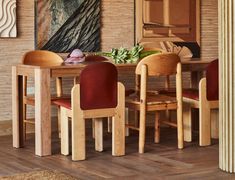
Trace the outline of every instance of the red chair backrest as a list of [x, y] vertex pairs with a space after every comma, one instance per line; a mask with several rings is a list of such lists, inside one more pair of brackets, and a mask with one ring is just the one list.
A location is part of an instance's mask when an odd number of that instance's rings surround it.
[[117, 87], [118, 75], [116, 67], [112, 64], [107, 62], [99, 62], [101, 63], [97, 63], [89, 65], [81, 72], [80, 79], [80, 94], [81, 102], [80, 102], [82, 111], [83, 110], [99, 109], [106, 108], [115, 108], [117, 105]]
[[90, 62], [90, 61], [94, 62], [97, 61], [101, 62], [104, 61], [108, 61], [108, 59], [102, 56], [96, 55], [88, 55], [87, 57], [86, 55], [85, 61]]
[[207, 98], [209, 101], [218, 100], [219, 98], [219, 87], [218, 72], [219, 74], [218, 65], [218, 59], [217, 59], [213, 61], [208, 65], [208, 66], [206, 70], [207, 87]]

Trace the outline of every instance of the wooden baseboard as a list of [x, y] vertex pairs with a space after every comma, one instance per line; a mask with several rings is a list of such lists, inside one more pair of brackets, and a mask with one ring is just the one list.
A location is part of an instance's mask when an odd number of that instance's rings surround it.
[[11, 135], [12, 133], [12, 121], [10, 120], [6, 120], [8, 121], [0, 121], [0, 136], [2, 136]]
[[[12, 120], [8, 120], [4, 121], [0, 121], [0, 136], [3, 136], [12, 135]], [[52, 132], [56, 132], [57, 130], [57, 117], [52, 117]], [[27, 124], [27, 133], [34, 133], [34, 124]]]

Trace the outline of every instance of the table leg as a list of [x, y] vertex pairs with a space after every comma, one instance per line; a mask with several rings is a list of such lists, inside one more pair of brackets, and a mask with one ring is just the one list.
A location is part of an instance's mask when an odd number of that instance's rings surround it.
[[39, 156], [44, 156], [51, 155], [51, 110], [50, 83], [50, 70], [48, 69], [35, 69], [35, 154]]
[[24, 137], [23, 130], [23, 77], [17, 75], [17, 69], [16, 67], [12, 67], [12, 124], [13, 142], [13, 147], [18, 148], [23, 147], [24, 143], [24, 142], [23, 135]]

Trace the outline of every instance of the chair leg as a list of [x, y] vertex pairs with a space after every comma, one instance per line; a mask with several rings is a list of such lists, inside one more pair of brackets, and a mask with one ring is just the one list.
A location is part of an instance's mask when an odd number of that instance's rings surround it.
[[211, 138], [218, 139], [219, 137], [219, 121], [218, 116], [219, 118], [218, 109], [214, 109], [212, 110], [211, 111]]
[[26, 141], [27, 135], [27, 130], [26, 132], [27, 125], [28, 124], [24, 122], [24, 131], [23, 129], [24, 133], [24, 141]]
[[156, 112], [155, 115], [155, 135], [154, 139], [155, 143], [159, 143], [160, 141], [160, 125], [159, 116], [159, 112]]
[[184, 128], [183, 126], [184, 130], [184, 141], [189, 142], [193, 141], [192, 140], [192, 120], [191, 107], [188, 103], [184, 103], [183, 106], [183, 120]]
[[[24, 122], [27, 118], [27, 105], [24, 101], [24, 97], [23, 100], [23, 135], [24, 133], [23, 137], [23, 141], [26, 141], [27, 133], [27, 129], [26, 131], [27, 125], [27, 124], [28, 123]], [[23, 76], [23, 96], [27, 96], [27, 77], [25, 76]]]
[[134, 111], [134, 125], [135, 127], [139, 127], [139, 119], [140, 115], [139, 111]]
[[115, 156], [121, 156], [125, 155], [125, 126], [124, 113], [125, 113], [123, 108], [122, 116], [117, 114], [113, 117], [112, 122], [112, 155]]
[[61, 133], [61, 154], [65, 155], [69, 155], [69, 122], [66, 112], [68, 111], [64, 108], [61, 108], [60, 112], [61, 112], [60, 116], [61, 122], [61, 127], [60, 125], [61, 129], [60, 131]]
[[182, 108], [182, 103], [180, 107], [180, 105], [178, 105], [177, 112], [177, 128], [178, 144], [178, 149], [183, 149], [184, 145], [184, 136], [183, 123]]
[[95, 119], [92, 119], [92, 136], [94, 140], [95, 138]]
[[204, 108], [200, 108], [199, 111], [199, 145], [202, 146], [207, 146], [211, 144], [211, 130], [210, 113], [210, 109], [207, 105], [203, 105], [205, 106], [201, 106]]
[[110, 117], [108, 117], [108, 132], [111, 133], [112, 131], [112, 118]]
[[[171, 121], [171, 111], [170, 110], [166, 110], [165, 113], [167, 121], [171, 122], [169, 121]], [[170, 125], [170, 127], [171, 127], [171, 126]]]
[[81, 160], [85, 160], [85, 119], [81, 117], [82, 115], [78, 113], [77, 111], [76, 116], [74, 112], [72, 119], [72, 160], [75, 161]]
[[[129, 113], [128, 108], [125, 108], [125, 124], [128, 125], [129, 123]], [[125, 132], [125, 136], [129, 136], [129, 129], [130, 128], [126, 127]]]
[[139, 130], [139, 153], [142, 153], [140, 154], [144, 153], [145, 140], [145, 136], [146, 126], [145, 128], [146, 124], [146, 111], [141, 109], [140, 111], [140, 115]]
[[95, 150], [99, 152], [102, 152], [103, 150], [103, 119], [101, 118], [96, 118], [95, 120], [94, 118], [95, 124]]
[[[26, 141], [27, 135], [27, 123], [26, 122], [23, 122], [24, 126], [23, 127], [23, 133], [24, 135], [23, 140]], [[25, 103], [23, 106], [23, 121], [25, 121], [27, 118], [27, 106]]]
[[61, 138], [61, 112], [59, 111], [61, 111], [59, 107], [57, 109], [57, 114], [58, 120], [57, 125], [58, 123], [58, 137]]

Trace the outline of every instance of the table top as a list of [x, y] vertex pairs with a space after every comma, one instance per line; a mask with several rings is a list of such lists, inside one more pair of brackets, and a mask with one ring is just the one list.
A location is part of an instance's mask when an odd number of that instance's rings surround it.
[[[51, 72], [51, 77], [65, 77], [78, 76], [83, 68], [88, 65], [93, 63], [95, 62], [81, 62], [83, 63], [75, 64], [63, 64], [65, 63], [49, 65], [42, 66], [44, 65], [39, 66], [31, 65], [19, 64], [15, 66], [13, 66], [17, 68], [17, 74], [20, 75], [30, 76], [34, 76], [34, 70], [37, 69], [49, 69]], [[183, 60], [181, 61], [182, 65], [182, 71], [184, 72], [201, 71], [205, 70], [206, 67], [211, 61], [199, 59], [193, 59], [191, 60]], [[124, 71], [128, 73], [133, 73], [137, 64], [133, 63], [134, 64], [115, 64], [116, 68], [117, 66], [118, 71]], [[107, 61], [112, 63], [114, 63], [111, 61]]]
[[[81, 62], [83, 63], [73, 64], [67, 64], [63, 63], [50, 65], [40, 65], [42, 66], [32, 65], [18, 64], [15, 66], [20, 67], [35, 68], [39, 68], [43, 69], [47, 68], [51, 69], [70, 68], [82, 68], [90, 64], [95, 63], [93, 62]], [[208, 64], [212, 61], [210, 60], [203, 60], [198, 58], [194, 58], [191, 60], [183, 60], [181, 61], [182, 65], [203, 65]], [[136, 63], [129, 63], [125, 64], [115, 64], [116, 67], [134, 67], [138, 64]], [[107, 61], [112, 63], [114, 63], [111, 61]]]

